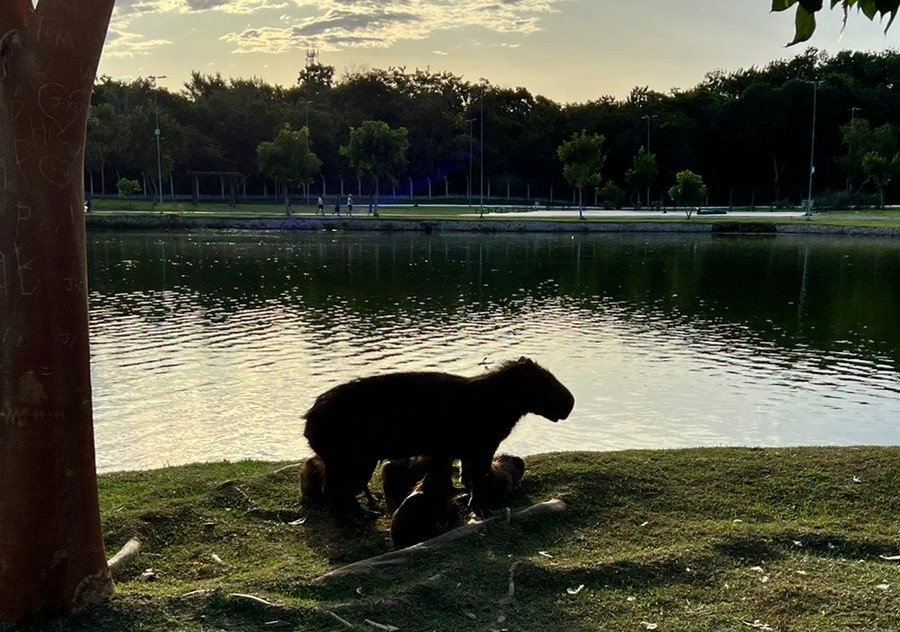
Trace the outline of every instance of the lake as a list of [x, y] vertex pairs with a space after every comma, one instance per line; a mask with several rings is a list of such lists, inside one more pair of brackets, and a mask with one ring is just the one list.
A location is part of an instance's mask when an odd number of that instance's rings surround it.
[[301, 418], [320, 392], [354, 377], [399, 370], [435, 370], [474, 375], [509, 359], [527, 355], [551, 370], [576, 396], [573, 415], [556, 425], [529, 414], [500, 448], [520, 455], [563, 450], [606, 450], [703, 446], [898, 445], [900, 435], [900, 240], [842, 238], [629, 234], [607, 235], [294, 232], [94, 232], [88, 234], [94, 412], [98, 471], [131, 470], [224, 459], [298, 460], [309, 454]]

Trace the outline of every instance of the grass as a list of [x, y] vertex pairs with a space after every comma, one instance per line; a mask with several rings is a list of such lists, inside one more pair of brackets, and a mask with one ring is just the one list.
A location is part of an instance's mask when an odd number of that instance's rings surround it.
[[[390, 550], [387, 517], [363, 528], [337, 527], [325, 513], [299, 507], [296, 468], [261, 462], [218, 463], [101, 476], [100, 487], [105, 538], [110, 555], [135, 534], [145, 542], [140, 556], [131, 562], [114, 598], [70, 619], [24, 626], [23, 630], [119, 631], [202, 630], [346, 630], [333, 613], [362, 630], [366, 619], [408, 630], [677, 630], [681, 631], [897, 629], [900, 624], [900, 563], [880, 557], [900, 555], [900, 448], [720, 449], [595, 453], [561, 453], [528, 457], [524, 484], [511, 501], [514, 508], [564, 496], [571, 509], [527, 523], [500, 524], [438, 552], [419, 555], [413, 563], [367, 575], [321, 580], [330, 568]], [[273, 606], [235, 597], [235, 593], [258, 595]], [[153, 568], [157, 581], [138, 581], [139, 574]], [[509, 599], [510, 576], [516, 589]], [[302, 515], [304, 524], [288, 524]]]

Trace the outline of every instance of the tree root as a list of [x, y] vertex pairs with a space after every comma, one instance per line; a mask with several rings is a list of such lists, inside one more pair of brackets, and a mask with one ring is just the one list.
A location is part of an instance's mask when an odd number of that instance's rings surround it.
[[496, 516], [483, 520], [468, 523], [425, 541], [411, 546], [355, 562], [336, 568], [321, 576], [319, 580], [325, 580], [346, 575], [370, 572], [386, 566], [395, 566], [404, 564], [414, 555], [422, 551], [438, 549], [448, 543], [473, 534], [481, 532], [489, 525], [499, 520], [518, 521], [527, 520], [544, 515], [558, 513], [567, 509], [567, 505], [562, 499], [552, 499], [515, 512], [509, 512], [502, 516]]

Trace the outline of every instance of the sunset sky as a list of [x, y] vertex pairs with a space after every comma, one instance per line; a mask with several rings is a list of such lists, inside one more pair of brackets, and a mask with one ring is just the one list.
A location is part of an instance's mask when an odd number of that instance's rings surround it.
[[[159, 85], [177, 92], [194, 71], [231, 77], [259, 77], [272, 84], [294, 85], [309, 49], [317, 49], [320, 63], [334, 66], [338, 77], [347, 70], [401, 66], [452, 72], [474, 82], [482, 76], [497, 86], [522, 87], [560, 102], [584, 102], [608, 94], [622, 99], [636, 85], [664, 92], [694, 87], [709, 70], [746, 68], [799, 54], [805, 46], [784, 47], [793, 36], [793, 13], [772, 14], [769, 0], [647, 0], [627, 3], [590, 0], [383, 0], [117, 0], [99, 73], [123, 80], [165, 74]], [[900, 46], [900, 24], [885, 35], [881, 26], [852, 11], [846, 31], [841, 32], [842, 12], [822, 11], [811, 45], [833, 52], [843, 49], [877, 51]]]

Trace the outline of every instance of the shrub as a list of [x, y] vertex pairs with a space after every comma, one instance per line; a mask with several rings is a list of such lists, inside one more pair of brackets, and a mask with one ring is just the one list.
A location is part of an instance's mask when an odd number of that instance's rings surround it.
[[120, 198], [126, 198], [130, 196], [141, 192], [141, 187], [138, 181], [133, 179], [121, 178], [117, 183], [118, 194]]

